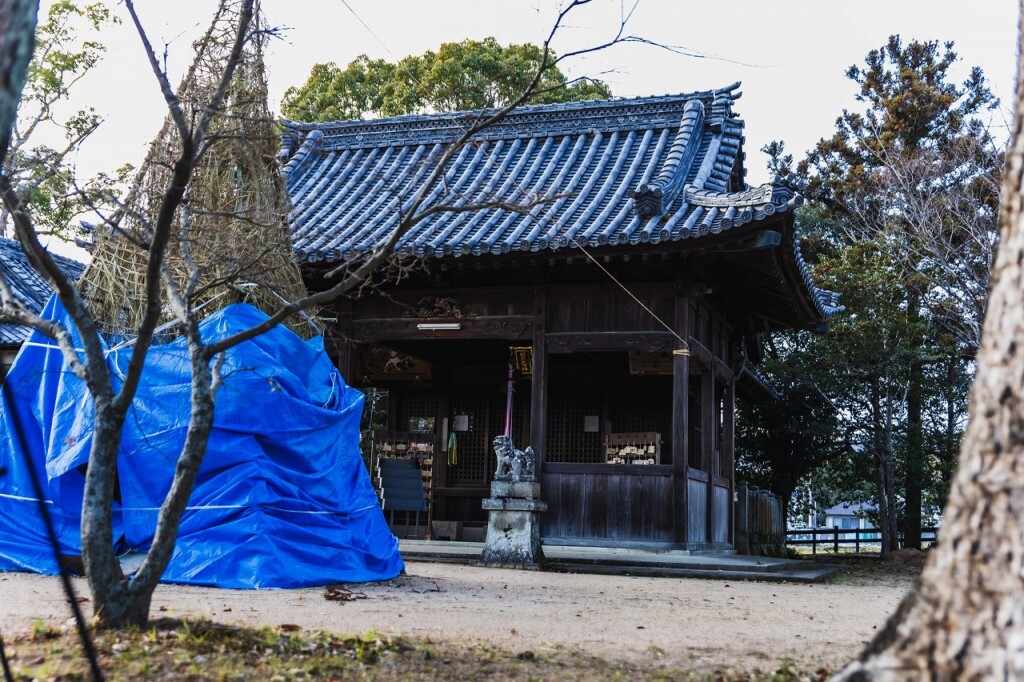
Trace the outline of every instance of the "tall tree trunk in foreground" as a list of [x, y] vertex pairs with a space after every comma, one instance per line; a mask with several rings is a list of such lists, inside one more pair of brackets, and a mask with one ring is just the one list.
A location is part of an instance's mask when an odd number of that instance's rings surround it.
[[836, 678], [840, 680], [892, 679], [985, 680], [1024, 679], [1024, 186], [1024, 76], [1019, 58], [1012, 146], [1008, 152], [1000, 209], [1000, 242], [970, 405], [970, 420], [945, 514], [939, 545], [931, 552], [919, 584], [861, 656]]
[[16, 119], [18, 107], [34, 48], [34, 39], [38, 10], [38, 0], [0, 0], [0, 163], [4, 159], [10, 143], [12, 130]]

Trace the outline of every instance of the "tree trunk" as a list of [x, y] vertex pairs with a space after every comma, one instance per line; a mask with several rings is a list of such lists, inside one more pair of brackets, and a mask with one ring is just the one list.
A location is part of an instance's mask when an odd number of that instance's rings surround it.
[[872, 386], [872, 410], [873, 446], [876, 468], [876, 481], [878, 512], [878, 524], [880, 532], [880, 551], [883, 558], [888, 557], [895, 544], [894, 529], [891, 520], [895, 518], [894, 495], [890, 494], [893, 489], [891, 478], [892, 466], [892, 456], [888, 440], [884, 433], [883, 419], [881, 403], [881, 385], [876, 377]]
[[124, 421], [124, 414], [113, 408], [107, 398], [94, 396], [95, 424], [84, 491], [81, 522], [82, 556], [96, 616], [101, 622], [119, 618], [118, 614], [125, 609], [128, 596], [126, 580], [114, 552], [112, 505], [118, 453]]
[[11, 139], [11, 133], [15, 123], [20, 99], [33, 53], [35, 40], [35, 30], [38, 12], [38, 0], [0, 0], [0, 165], [4, 161]]
[[887, 679], [992, 680], [1024, 679], [1024, 195], [1021, 181], [1024, 170], [1024, 77], [1019, 57], [1013, 142], [1008, 154], [1000, 211], [1001, 242], [993, 274], [993, 285], [978, 357], [978, 369], [970, 400], [970, 419], [937, 547], [930, 554], [919, 584], [857, 661], [848, 666], [836, 679], [843, 680]]
[[893, 551], [899, 548], [899, 543], [897, 521], [897, 501], [895, 479], [895, 462], [891, 447], [886, 451], [885, 468], [885, 479], [886, 485], [885, 492], [887, 499], [887, 512], [886, 523], [888, 528], [889, 546], [889, 552]]
[[924, 458], [922, 412], [923, 365], [918, 361], [912, 365], [906, 401], [907, 411], [907, 441], [905, 497], [905, 522], [904, 547], [921, 550], [922, 511], [922, 490], [924, 482]]

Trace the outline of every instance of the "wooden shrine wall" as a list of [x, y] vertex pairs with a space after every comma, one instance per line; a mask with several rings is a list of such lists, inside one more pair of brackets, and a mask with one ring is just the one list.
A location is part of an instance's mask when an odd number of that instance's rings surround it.
[[[533, 347], [536, 374], [519, 388], [517, 400], [525, 401], [516, 415], [517, 444], [531, 443], [541, 456], [542, 489], [549, 508], [541, 520], [544, 538], [586, 541], [722, 544], [732, 541], [733, 431], [733, 334], [709, 295], [672, 282], [629, 284], [639, 303], [618, 287], [609, 285], [520, 286], [407, 292], [358, 302], [340, 314], [339, 326], [351, 341], [386, 345], [484, 342]], [[449, 373], [448, 383], [437, 387], [442, 395], [437, 420], [456, 414], [472, 415], [472, 430], [458, 436], [464, 459], [435, 477], [438, 519], [478, 521], [485, 517], [479, 507], [494, 468], [486, 440], [497, 430], [504, 399], [495, 381], [476, 390]], [[603, 433], [584, 432], [583, 418], [594, 414], [617, 423], [616, 430], [661, 432], [664, 456], [660, 464], [641, 466], [603, 463]], [[664, 361], [666, 371], [632, 384], [595, 371], [587, 382], [560, 378], [561, 358], [592, 356], [630, 357], [631, 350]], [[458, 331], [422, 331], [422, 321], [458, 321]], [[680, 345], [677, 334], [685, 340], [691, 354], [680, 363], [670, 353]]]

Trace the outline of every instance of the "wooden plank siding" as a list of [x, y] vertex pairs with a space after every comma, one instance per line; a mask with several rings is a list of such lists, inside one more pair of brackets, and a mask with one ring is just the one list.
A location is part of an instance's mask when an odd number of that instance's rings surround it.
[[712, 511], [712, 543], [727, 543], [730, 539], [731, 523], [730, 512], [732, 495], [728, 486], [714, 485], [713, 490]]
[[[606, 286], [582, 289], [568, 288], [553, 289], [549, 294], [547, 322], [547, 332], [553, 334], [565, 333], [646, 332], [667, 332], [664, 326], [621, 289]], [[674, 298], [670, 287], [664, 286], [639, 285], [632, 288], [633, 293], [663, 322], [671, 328], [674, 324]]]
[[616, 540], [636, 542], [673, 542], [673, 530], [671, 499], [672, 479], [670, 466], [645, 466], [643, 473], [627, 470], [629, 465], [568, 465], [548, 464], [544, 473], [544, 494], [549, 508], [542, 518], [542, 535], [547, 542], [563, 539], [586, 540]]
[[[543, 499], [549, 504], [541, 520], [545, 541], [653, 543], [698, 549], [732, 543], [733, 332], [706, 295], [680, 283], [635, 284], [630, 287], [651, 313], [617, 287], [543, 284], [510, 292], [504, 303], [497, 292], [450, 289], [445, 304], [466, 313], [437, 319], [459, 321], [458, 331], [419, 330], [416, 324], [433, 318], [409, 316], [415, 306], [428, 307], [440, 291], [388, 300], [378, 299], [339, 313], [349, 339], [338, 347], [339, 363], [351, 365], [352, 349], [361, 343], [389, 345], [433, 363], [433, 375], [422, 384], [391, 382], [393, 430], [405, 421], [402, 405], [425, 391], [436, 391], [436, 423], [450, 425], [454, 414], [468, 414], [472, 430], [459, 434], [460, 463], [450, 466], [443, 455], [435, 458], [435, 519], [482, 523], [487, 517], [480, 507], [494, 470], [489, 440], [502, 429], [504, 400], [505, 356], [501, 344], [533, 346], [533, 375], [519, 378], [514, 409], [514, 437], [520, 448], [530, 443], [537, 453]], [[610, 431], [653, 431], [662, 434], [661, 464], [643, 466], [605, 465], [604, 441]], [[629, 364], [631, 350], [673, 358], [660, 373], [636, 375]], [[583, 431], [584, 416], [597, 415], [602, 431]], [[689, 355], [669, 355], [687, 346]]]
[[707, 536], [708, 486], [705, 478], [691, 476], [688, 480], [688, 513], [687, 517], [688, 527], [688, 540], [689, 544], [708, 542]]

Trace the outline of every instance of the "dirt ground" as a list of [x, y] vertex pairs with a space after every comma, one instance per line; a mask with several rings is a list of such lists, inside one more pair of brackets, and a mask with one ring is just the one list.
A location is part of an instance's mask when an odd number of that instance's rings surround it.
[[[346, 586], [355, 599], [339, 601], [325, 599], [325, 589], [242, 591], [184, 586], [160, 586], [154, 597], [152, 616], [205, 617], [217, 622], [256, 625], [294, 625], [337, 632], [362, 633], [369, 630], [443, 640], [485, 640], [504, 649], [539, 651], [558, 645], [578, 648], [607, 659], [653, 659], [685, 669], [704, 670], [719, 668], [774, 670], [784, 659], [835, 669], [851, 658], [897, 606], [913, 580], [905, 573], [866, 576], [855, 573], [826, 584], [804, 584], [590, 575], [505, 570], [448, 564], [409, 562], [406, 576], [383, 583]], [[0, 626], [3, 634], [32, 627], [35, 620], [58, 626], [70, 618], [57, 578], [18, 573], [0, 574]], [[88, 594], [83, 580], [74, 580], [80, 595]]]

